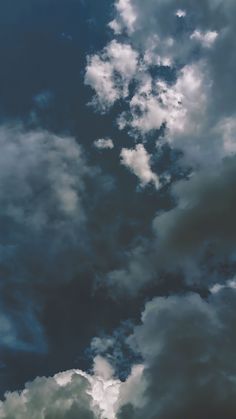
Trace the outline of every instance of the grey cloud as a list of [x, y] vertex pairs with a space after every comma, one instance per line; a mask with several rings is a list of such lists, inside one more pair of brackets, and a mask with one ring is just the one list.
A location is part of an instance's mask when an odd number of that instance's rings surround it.
[[95, 179], [96, 188], [100, 181], [100, 191], [104, 190], [100, 172], [94, 167], [89, 166], [80, 146], [74, 138], [60, 136], [44, 131], [27, 131], [21, 126], [17, 124], [13, 126], [1, 126], [0, 131], [0, 219], [1, 237], [0, 241], [1, 315], [0, 327], [1, 331], [0, 345], [22, 350], [43, 351], [46, 347], [43, 332], [39, 322], [42, 302], [36, 296], [37, 292], [35, 287], [41, 283], [53, 285], [74, 279], [89, 259], [90, 249], [87, 231], [87, 196], [93, 190], [88, 185]]
[[146, 389], [143, 393], [143, 407], [136, 408], [130, 404], [122, 408], [118, 417], [128, 419], [155, 418], [172, 419], [187, 417], [193, 419], [201, 418], [206, 419], [210, 417], [234, 419], [236, 410], [235, 395], [235, 351], [236, 343], [234, 330], [236, 319], [234, 310], [236, 298], [235, 291], [231, 289], [212, 296], [207, 300], [203, 300], [199, 295], [193, 294], [182, 296], [173, 296], [166, 298], [156, 298], [147, 304], [142, 316], [142, 324], [136, 327], [133, 334], [129, 339], [131, 345], [143, 355], [145, 368], [143, 378]]
[[[12, 128], [2, 127], [0, 133], [1, 154], [0, 159], [0, 193], [1, 213], [0, 221], [2, 230], [0, 258], [2, 267], [5, 271], [5, 277], [15, 279], [20, 277], [23, 282], [30, 279], [47, 280], [52, 276], [52, 271], [58, 270], [62, 279], [69, 278], [76, 268], [72, 266], [72, 261], [80, 249], [79, 239], [85, 229], [86, 223], [86, 217], [84, 205], [85, 185], [87, 180], [97, 174], [96, 170], [88, 166], [80, 147], [72, 137], [61, 137], [42, 131], [25, 132], [21, 127], [17, 126]], [[84, 239], [83, 246], [87, 247]], [[63, 265], [60, 263], [63, 256]]]
[[229, 258], [235, 259], [235, 239], [236, 235], [235, 214], [236, 207], [235, 192], [236, 158], [232, 157], [224, 160], [221, 166], [213, 170], [206, 170], [195, 175], [188, 181], [182, 181], [176, 184], [173, 188], [174, 195], [178, 204], [174, 209], [159, 216], [154, 220], [154, 228], [157, 238], [157, 254], [163, 261], [168, 266], [180, 267], [195, 264], [196, 269], [208, 248], [211, 255], [212, 253], [215, 262], [219, 261], [223, 262]]
[[163, 272], [175, 273], [184, 276], [187, 282], [200, 284], [207, 288], [217, 281], [221, 282], [228, 278], [224, 276], [219, 268], [225, 264], [229, 266], [235, 263], [235, 250], [236, 226], [235, 221], [236, 201], [235, 197], [236, 157], [234, 156], [224, 160], [217, 168], [202, 171], [194, 175], [188, 180], [179, 181], [173, 186], [172, 191], [176, 204], [173, 209], [157, 215], [153, 221], [153, 237], [148, 240], [143, 240], [139, 245], [134, 247], [126, 256], [126, 263], [122, 268], [112, 271], [108, 276], [108, 283], [119, 290], [128, 290], [131, 294], [136, 292], [151, 282], [159, 282]]

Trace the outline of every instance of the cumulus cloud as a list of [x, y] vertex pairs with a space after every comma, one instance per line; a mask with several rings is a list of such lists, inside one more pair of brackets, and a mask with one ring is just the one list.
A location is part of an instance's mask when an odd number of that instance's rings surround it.
[[92, 407], [92, 401], [91, 397], [87, 392], [89, 384], [88, 379], [78, 372], [73, 372], [70, 377], [63, 383], [60, 376], [52, 378], [38, 378], [32, 383], [27, 384], [25, 390], [21, 393], [8, 393], [5, 400], [0, 406], [0, 418], [9, 419], [13, 417], [18, 419], [47, 418], [51, 418], [56, 417], [61, 419], [66, 418], [75, 418], [79, 417], [89, 419], [94, 419], [100, 417], [95, 413], [96, 409]]
[[236, 408], [234, 395], [235, 381], [235, 312], [234, 308], [236, 295], [235, 290], [228, 289], [211, 296], [206, 301], [196, 294], [191, 294], [183, 296], [158, 297], [147, 303], [142, 316], [142, 324], [136, 327], [133, 334], [129, 339], [131, 346], [142, 353], [145, 367], [141, 380], [145, 390], [139, 397], [143, 403], [142, 407], [133, 406], [131, 402], [121, 409], [118, 418], [127, 419], [156, 418], [175, 419], [181, 417], [202, 418], [206, 419], [210, 417], [233, 419]]
[[152, 171], [150, 163], [150, 157], [142, 144], [138, 144], [134, 149], [129, 149], [123, 148], [121, 152], [121, 160], [122, 164], [129, 168], [139, 179], [141, 183], [141, 186], [144, 186], [151, 182], [153, 182], [157, 189], [159, 186], [159, 180], [157, 175]]
[[91, 388], [88, 377], [83, 373], [79, 371], [67, 371], [69, 372], [59, 374], [51, 378], [37, 378], [32, 383], [28, 383], [22, 392], [7, 393], [5, 401], [1, 402], [0, 407], [0, 418], [8, 419], [13, 418], [19, 419], [23, 418], [25, 419], [40, 418], [44, 419], [57, 417], [59, 419], [69, 418], [73, 419], [78, 418], [90, 419], [101, 418], [101, 411], [99, 411], [97, 406], [93, 405], [93, 400], [89, 392]]
[[10, 419], [14, 416], [15, 419], [39, 419], [57, 418], [64, 419], [116, 419], [116, 414], [121, 405], [125, 403], [128, 399], [136, 406], [140, 406], [139, 399], [143, 391], [143, 384], [140, 380], [143, 370], [142, 365], [136, 365], [127, 380], [123, 382], [113, 377], [113, 369], [105, 358], [98, 356], [94, 360], [93, 372], [89, 374], [79, 370], [71, 370], [56, 374], [54, 377], [48, 377], [36, 378], [33, 382], [27, 383], [23, 391], [19, 392], [6, 392], [4, 401], [0, 402], [0, 418], [5, 419]]

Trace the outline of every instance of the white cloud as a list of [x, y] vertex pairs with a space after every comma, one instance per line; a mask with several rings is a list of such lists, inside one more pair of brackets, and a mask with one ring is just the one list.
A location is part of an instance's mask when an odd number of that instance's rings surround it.
[[191, 64], [186, 66], [181, 70], [175, 83], [171, 85], [162, 80], [157, 80], [153, 82], [146, 82], [145, 89], [141, 79], [141, 82], [130, 102], [130, 112], [123, 113], [118, 120], [118, 124], [120, 128], [128, 127], [144, 136], [152, 130], [158, 130], [164, 124], [166, 124], [166, 140], [175, 146], [185, 150], [190, 154], [194, 154], [197, 160], [197, 154], [195, 150], [196, 144], [195, 140], [197, 135], [201, 135], [205, 118], [207, 102], [208, 86], [200, 65]]
[[126, 29], [128, 33], [132, 33], [133, 32], [135, 23], [137, 18], [131, 0], [117, 0], [116, 4], [115, 2], [115, 6], [117, 13], [117, 18], [113, 20], [113, 21], [109, 23], [110, 28], [113, 29], [114, 33], [119, 35], [122, 31], [122, 29]]
[[[111, 93], [106, 101], [109, 108], [117, 99], [125, 99], [130, 108], [130, 112], [119, 115], [118, 124], [120, 128], [131, 128], [132, 135], [137, 136], [141, 139], [152, 130], [159, 129], [163, 123], [167, 125], [166, 139], [172, 146], [182, 150], [186, 156], [190, 165], [206, 164], [212, 151], [216, 162], [232, 150], [234, 141], [225, 141], [219, 130], [216, 135], [216, 129], [221, 121], [221, 117], [216, 109], [221, 107], [221, 93], [231, 98], [231, 90], [229, 77], [222, 82], [225, 72], [221, 69], [224, 53], [222, 44], [228, 42], [230, 31], [234, 30], [233, 22], [229, 22], [229, 17], [233, 12], [233, 4], [220, 1], [195, 2], [190, 5], [184, 0], [179, 8], [176, 0], [162, 1], [157, 2], [153, 0], [144, 3], [139, 0], [116, 0], [115, 5], [115, 18], [112, 23], [115, 30], [115, 34], [122, 33], [130, 48], [139, 52], [139, 59], [135, 67], [136, 71], [128, 72], [128, 77], [121, 80], [109, 76], [104, 88], [101, 87], [103, 83], [99, 83], [97, 94], [102, 102], [102, 96], [106, 98], [106, 89]], [[149, 71], [152, 67], [167, 66], [173, 69], [179, 68], [175, 83], [170, 84]], [[189, 22], [194, 26], [190, 35], [188, 27], [183, 27], [181, 31], [172, 31], [176, 24], [176, 15], [179, 19], [188, 16]], [[193, 54], [196, 42], [201, 44], [205, 49], [197, 54]], [[127, 92], [131, 81], [135, 82], [132, 97], [128, 97]], [[216, 43], [216, 48], [211, 48], [214, 44], [222, 30], [226, 37], [221, 37], [222, 43]], [[119, 63], [126, 62], [119, 53]], [[116, 74], [124, 74], [123, 69], [118, 69]], [[144, 88], [142, 79], [149, 79]], [[111, 64], [113, 58], [108, 58], [104, 59]], [[104, 50], [101, 54], [93, 57], [104, 57]], [[228, 56], [227, 62], [231, 67], [230, 60]], [[225, 30], [227, 24], [229, 31]], [[226, 84], [228, 89], [223, 89]], [[101, 88], [101, 96], [98, 89]]]
[[101, 110], [105, 110], [114, 104], [115, 101], [121, 98], [125, 98], [128, 94], [128, 90], [129, 84], [136, 72], [138, 64], [138, 54], [130, 45], [118, 43], [117, 41], [113, 40], [103, 51], [101, 54], [92, 56], [88, 58], [88, 63], [86, 68], [85, 83], [93, 88], [96, 94], [95, 104], [99, 106]]
[[110, 139], [99, 139], [95, 141], [94, 142], [94, 146], [99, 149], [112, 149], [114, 148], [114, 144], [112, 140]]
[[190, 37], [192, 39], [197, 41], [201, 43], [203, 47], [209, 48], [212, 47], [218, 36], [218, 33], [215, 31], [209, 31], [203, 32], [199, 30], [195, 30]]
[[95, 91], [97, 96], [97, 100], [103, 109], [113, 104], [119, 97], [119, 92], [115, 85], [113, 78], [113, 68], [110, 62], [102, 60], [97, 54], [89, 59], [87, 69], [86, 68], [85, 84], [90, 85]]
[[213, 294], [217, 294], [218, 293], [222, 290], [227, 288], [235, 290], [236, 288], [236, 279], [231, 279], [233, 280], [228, 280], [224, 285], [220, 284], [215, 284], [210, 288], [210, 292]]
[[181, 18], [186, 17], [186, 13], [187, 14], [185, 10], [179, 9], [178, 9], [175, 14], [176, 14], [177, 17]]
[[151, 156], [147, 152], [142, 144], [138, 144], [134, 149], [129, 149], [123, 148], [121, 152], [121, 160], [122, 164], [129, 168], [140, 180], [142, 186], [144, 186], [151, 182], [153, 182], [158, 189], [160, 185], [158, 177], [152, 170], [150, 164], [150, 160]]

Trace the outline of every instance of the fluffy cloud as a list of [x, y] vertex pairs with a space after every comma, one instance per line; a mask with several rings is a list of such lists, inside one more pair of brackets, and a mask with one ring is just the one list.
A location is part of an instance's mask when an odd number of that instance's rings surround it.
[[48, 418], [73, 419], [77, 418], [86, 419], [116, 419], [116, 413], [121, 405], [125, 403], [128, 399], [136, 406], [140, 405], [138, 398], [142, 393], [143, 389], [143, 385], [140, 381], [144, 367], [138, 365], [134, 367], [130, 375], [124, 383], [113, 377], [113, 370], [105, 358], [98, 356], [94, 360], [94, 366], [92, 375], [79, 370], [72, 370], [56, 374], [54, 377], [44, 378], [36, 378], [32, 383], [27, 383], [24, 390], [20, 392], [6, 393], [4, 402], [0, 402], [0, 418], [10, 419], [14, 416], [15, 419], [50, 419]]
[[114, 40], [109, 44], [107, 45], [101, 54], [92, 56], [88, 58], [88, 63], [86, 68], [85, 83], [93, 88], [96, 93], [95, 102], [103, 111], [115, 103], [114, 102], [121, 98], [125, 98], [128, 94], [128, 90], [129, 84], [136, 72], [138, 63], [138, 56], [137, 52], [133, 50], [131, 46], [127, 44], [122, 44]]
[[210, 417], [233, 419], [236, 409], [234, 394], [235, 382], [235, 351], [236, 343], [234, 330], [236, 321], [234, 308], [236, 299], [235, 289], [221, 291], [205, 300], [196, 294], [190, 294], [185, 296], [157, 297], [147, 304], [142, 316], [142, 324], [137, 326], [129, 340], [131, 346], [142, 353], [145, 367], [141, 380], [145, 390], [139, 397], [144, 406], [138, 407], [130, 403], [123, 407], [118, 417], [124, 419], [135, 419], [160, 417], [166, 419], [175, 419], [181, 417], [202, 418], [206, 419]]
[[157, 189], [159, 186], [159, 181], [158, 177], [152, 170], [150, 164], [150, 157], [142, 144], [138, 144], [135, 149], [129, 149], [123, 148], [121, 152], [121, 159], [122, 163], [132, 171], [140, 180], [142, 186], [144, 186], [151, 182], [153, 182]]
[[[112, 85], [113, 98], [106, 100], [106, 88], [101, 88], [102, 83], [93, 84], [97, 97], [111, 105], [119, 98], [127, 98], [127, 87], [131, 80], [135, 83], [131, 95], [127, 101], [129, 111], [118, 116], [118, 124], [121, 129], [128, 128], [131, 134], [142, 139], [154, 130], [159, 130], [161, 126], [166, 125], [165, 138], [173, 147], [183, 151], [189, 164], [198, 167], [220, 159], [229, 154], [221, 130], [216, 130], [228, 119], [235, 120], [235, 101], [232, 93], [236, 64], [229, 52], [234, 49], [235, 29], [234, 15], [235, 5], [233, 1], [224, 2], [220, 0], [201, 2], [178, 1], [174, 0], [156, 2], [152, 0], [144, 3], [139, 0], [116, 0], [115, 5], [115, 17], [111, 25], [115, 31], [115, 35], [122, 32], [127, 42], [126, 46], [140, 57], [135, 66], [136, 70], [128, 73], [128, 77], [117, 81], [111, 76], [105, 87]], [[114, 59], [108, 59], [108, 50], [113, 42], [117, 47], [118, 42], [113, 40], [100, 55], [91, 56], [89, 61], [98, 59], [107, 64]], [[163, 65], [173, 69], [176, 76], [166, 80]], [[225, 77], [226, 73], [231, 75]]]
[[117, 17], [113, 21], [109, 23], [110, 28], [114, 30], [115, 34], [117, 34], [117, 35], [121, 33], [123, 29], [127, 29], [128, 33], [132, 33], [133, 32], [136, 19], [136, 14], [133, 6], [131, 0], [118, 0], [115, 4], [115, 8], [117, 12]]
[[0, 418], [9, 419], [14, 418], [18, 419], [47, 418], [74, 419], [78, 417], [89, 419], [94, 419], [99, 417], [92, 408], [92, 399], [88, 392], [89, 384], [88, 379], [78, 372], [74, 371], [66, 375], [62, 374], [52, 378], [37, 378], [34, 382], [27, 384], [25, 389], [20, 393], [6, 393], [6, 400], [0, 404]]
[[[215, 156], [222, 158], [226, 153], [224, 146], [224, 141], [220, 132], [216, 132], [215, 126], [211, 128], [212, 130], [209, 135], [209, 122], [207, 118], [207, 114], [208, 98], [210, 93], [211, 83], [204, 72], [205, 70], [203, 63], [187, 65], [181, 70], [175, 83], [170, 84], [162, 80], [152, 80], [144, 76], [129, 103], [130, 111], [122, 114], [119, 118], [119, 125], [122, 129], [126, 127], [139, 134], [143, 137], [153, 131], [158, 130], [164, 125], [166, 125], [165, 139], [174, 147], [184, 150], [188, 164], [204, 164], [208, 157], [209, 150], [214, 150]], [[206, 138], [206, 131], [210, 137], [208, 142]]]

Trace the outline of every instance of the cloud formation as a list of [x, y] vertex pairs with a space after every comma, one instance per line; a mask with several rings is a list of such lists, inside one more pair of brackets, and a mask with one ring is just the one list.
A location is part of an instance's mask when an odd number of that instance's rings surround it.
[[[73, 76], [58, 95], [52, 85], [40, 86], [30, 95], [34, 108], [29, 122], [34, 125], [52, 114], [59, 98], [73, 96], [67, 110], [72, 131], [77, 133], [77, 118], [78, 112], [86, 135], [84, 141], [86, 154], [75, 138], [65, 135], [56, 135], [42, 129], [26, 130], [20, 125], [0, 127], [0, 225], [2, 233], [0, 243], [0, 343], [3, 350], [46, 351], [46, 342], [39, 318], [54, 337], [51, 353], [59, 360], [49, 362], [52, 375], [60, 362], [61, 352], [68, 368], [81, 360], [79, 350], [92, 341], [81, 362], [88, 366], [90, 359], [95, 357], [91, 373], [74, 370], [58, 374], [51, 378], [39, 378], [28, 384], [22, 392], [8, 393], [0, 406], [0, 418], [37, 418], [162, 419], [235, 418], [235, 278], [236, 230], [235, 217], [236, 141], [235, 61], [236, 33], [236, 5], [234, 0], [115, 0], [107, 40], [97, 39], [89, 46], [84, 76], [85, 89], [81, 89], [83, 100], [92, 94], [90, 105], [84, 112], [85, 103], [74, 112], [76, 102]], [[58, 41], [49, 45], [64, 45], [66, 53], [62, 60], [70, 70], [65, 75], [81, 74], [81, 67], [67, 64], [78, 49], [76, 32], [64, 27], [64, 17], [55, 31]], [[83, 39], [90, 40], [93, 32], [99, 38], [96, 20], [92, 18], [85, 24], [94, 29]], [[65, 126], [56, 113], [55, 133]], [[48, 308], [42, 311], [42, 307], [49, 289]], [[136, 316], [143, 310], [140, 326]], [[87, 115], [95, 109], [94, 120]], [[67, 349], [57, 349], [65, 343]], [[122, 327], [125, 319], [129, 327]]]

